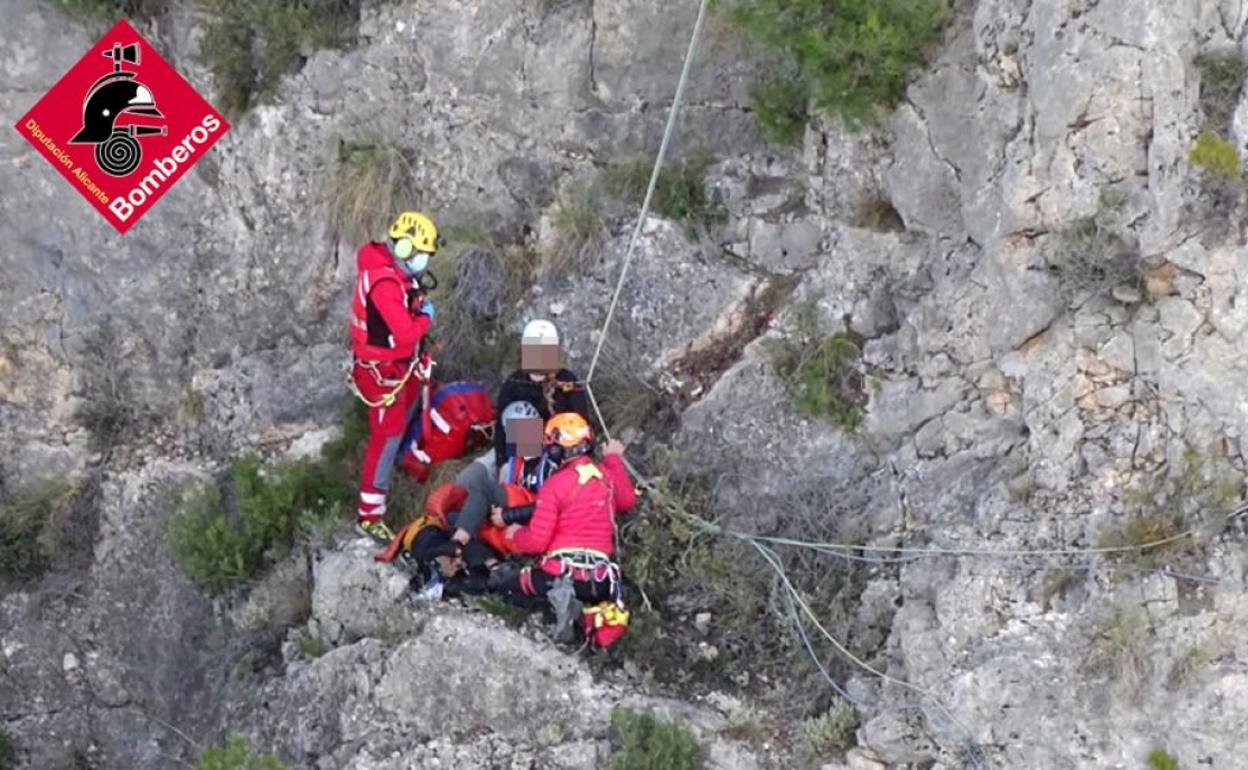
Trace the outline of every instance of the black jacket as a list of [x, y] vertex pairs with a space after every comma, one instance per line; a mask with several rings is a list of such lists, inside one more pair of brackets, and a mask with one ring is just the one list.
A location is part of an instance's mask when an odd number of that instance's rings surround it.
[[542, 382], [535, 382], [529, 377], [529, 373], [521, 370], [512, 373], [501, 386], [496, 401], [498, 414], [494, 431], [496, 467], [501, 467], [506, 457], [506, 433], [501, 416], [507, 405], [516, 401], [526, 401], [535, 407], [544, 421], [554, 414], [566, 412], [576, 412], [590, 422], [590, 405], [584, 386], [570, 370], [560, 369], [552, 379]]

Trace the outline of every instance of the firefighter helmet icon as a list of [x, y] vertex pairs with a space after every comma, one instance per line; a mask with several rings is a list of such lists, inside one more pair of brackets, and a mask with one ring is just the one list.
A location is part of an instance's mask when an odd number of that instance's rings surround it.
[[140, 64], [140, 50], [138, 44], [122, 45], [115, 43], [110, 51], [104, 51], [103, 56], [113, 59], [113, 71], [96, 81], [87, 94], [83, 108], [83, 128], [70, 140], [70, 144], [95, 144], [95, 161], [105, 173], [119, 177], [132, 173], [139, 165], [142, 153], [137, 137], [167, 134], [167, 127], [135, 124], [117, 125], [118, 119], [125, 115], [136, 115], [163, 118], [148, 87], [137, 81], [137, 73], [121, 69], [124, 63]]

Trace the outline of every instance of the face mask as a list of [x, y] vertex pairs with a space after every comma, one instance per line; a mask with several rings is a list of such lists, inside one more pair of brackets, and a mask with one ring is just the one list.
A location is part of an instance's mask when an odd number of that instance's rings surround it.
[[428, 254], [423, 252], [418, 252], [410, 258], [405, 260], [397, 260], [400, 267], [408, 276], [415, 277], [424, 271], [427, 266], [428, 260]]

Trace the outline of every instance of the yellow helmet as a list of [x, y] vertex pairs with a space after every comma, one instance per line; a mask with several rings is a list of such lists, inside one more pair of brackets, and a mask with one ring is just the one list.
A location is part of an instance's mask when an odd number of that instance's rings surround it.
[[420, 212], [408, 211], [400, 214], [389, 228], [388, 235], [394, 242], [394, 255], [400, 259], [408, 259], [416, 252], [434, 254], [440, 244], [436, 227], [431, 218]]

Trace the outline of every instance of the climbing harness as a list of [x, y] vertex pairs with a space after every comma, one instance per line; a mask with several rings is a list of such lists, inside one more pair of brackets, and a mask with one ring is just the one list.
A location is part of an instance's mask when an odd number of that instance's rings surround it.
[[[432, 377], [432, 370], [436, 364], [430, 352], [438, 346], [427, 336], [421, 339], [419, 352], [409, 362], [407, 368], [399, 379], [383, 377], [379, 368], [381, 362], [356, 359], [347, 374], [348, 388], [369, 408], [387, 408], [395, 402], [399, 394], [414, 376], [421, 382], [425, 397]], [[353, 370], [357, 366], [369, 372], [378, 386], [391, 389], [376, 399], [370, 399], [363, 394], [354, 380]], [[417, 292], [414, 302], [423, 301], [440, 283], [432, 271], [425, 270], [414, 281], [414, 287], [409, 287], [408, 292]], [[364, 273], [358, 281], [356, 290], [362, 303], [366, 303], [369, 289], [368, 273]], [[367, 322], [361, 318], [353, 316], [351, 323], [356, 328], [360, 328], [365, 334], [368, 330]], [[424, 403], [429, 403], [426, 396]]]
[[369, 399], [360, 390], [351, 372], [348, 372], [348, 385], [352, 392], [369, 408], [389, 407], [395, 402], [399, 394], [414, 375], [422, 384], [422, 392], [426, 395], [435, 362], [428, 353], [424, 352], [411, 359], [405, 372], [399, 379], [385, 378], [378, 369], [378, 362], [364, 361], [355, 361], [352, 366], [362, 368], [370, 373], [379, 386], [393, 388], [375, 400]]
[[556, 629], [559, 634], [567, 634], [567, 627], [559, 612], [566, 612], [564, 593], [573, 592], [575, 582], [608, 583], [610, 598], [585, 606], [577, 602], [581, 619], [583, 635], [590, 646], [601, 649], [609, 646], [624, 634], [629, 624], [630, 614], [624, 602], [619, 565], [606, 554], [592, 549], [570, 548], [551, 552], [539, 564], [540, 570], [556, 578], [555, 587], [547, 594], [557, 612]]
[[546, 555], [539, 565], [542, 570], [553, 577], [568, 577], [576, 581], [600, 583], [607, 582], [613, 599], [619, 599], [622, 595], [619, 565], [606, 554], [592, 549], [571, 548], [557, 550]]

